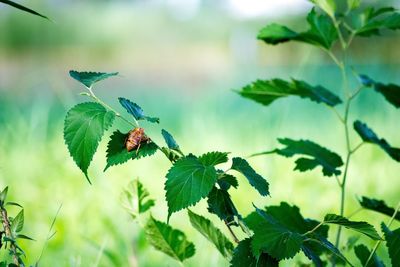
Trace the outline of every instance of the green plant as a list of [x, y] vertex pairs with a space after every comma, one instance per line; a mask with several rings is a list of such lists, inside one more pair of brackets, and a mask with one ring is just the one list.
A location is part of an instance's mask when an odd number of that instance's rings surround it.
[[49, 18], [31, 9], [17, 3], [9, 0], [0, 0], [0, 3], [3, 3], [7, 5], [11, 6], [15, 8], [31, 14], [47, 19]]

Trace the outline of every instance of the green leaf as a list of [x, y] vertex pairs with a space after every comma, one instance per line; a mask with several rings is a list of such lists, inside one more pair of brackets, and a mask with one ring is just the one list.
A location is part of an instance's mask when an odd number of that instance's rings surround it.
[[[362, 198], [358, 200], [360, 204], [363, 208], [378, 212], [386, 215], [390, 217], [395, 213], [395, 209], [391, 207], [387, 206], [387, 205], [384, 201], [370, 198], [363, 196]], [[400, 214], [396, 214], [395, 218], [393, 218], [399, 221], [400, 221]]]
[[0, 207], [4, 206], [6, 198], [7, 198], [8, 190], [8, 186], [6, 186], [0, 193]]
[[356, 26], [356, 35], [366, 37], [373, 35], [380, 35], [381, 31], [387, 29], [392, 30], [396, 30], [400, 29], [400, 14], [396, 12], [394, 8], [390, 7], [386, 7], [380, 8], [376, 10], [371, 7], [364, 10], [365, 11], [359, 15], [359, 22]]
[[125, 108], [127, 112], [133, 116], [136, 120], [146, 120], [153, 123], [159, 123], [159, 118], [153, 117], [149, 117], [145, 115], [143, 110], [140, 106], [133, 102], [125, 98], [120, 97], [118, 98], [121, 105]]
[[376, 254], [374, 254], [372, 260], [369, 261], [367, 265], [366, 264], [371, 252], [370, 251], [365, 245], [359, 245], [354, 248], [354, 251], [357, 257], [360, 261], [363, 267], [383, 267], [385, 266], [382, 261], [378, 258]]
[[325, 176], [340, 175], [341, 171], [337, 169], [343, 165], [343, 161], [339, 155], [311, 141], [307, 140], [295, 140], [287, 138], [281, 138], [277, 140], [286, 147], [282, 149], [276, 149], [272, 151], [263, 152], [255, 155], [263, 155], [267, 154], [276, 153], [279, 155], [287, 157], [292, 157], [296, 155], [303, 155], [309, 157], [303, 157], [299, 158], [295, 161], [296, 165], [295, 170], [298, 170], [302, 172], [306, 171], [311, 170], [319, 166], [322, 166], [322, 171]]
[[149, 193], [139, 180], [136, 179], [130, 182], [127, 188], [123, 193], [123, 205], [127, 210], [134, 220], [138, 215], [147, 211], [153, 206], [155, 205], [155, 201], [149, 198]]
[[115, 117], [115, 113], [111, 111], [107, 111], [102, 105], [92, 102], [85, 102], [87, 103], [82, 103], [75, 106], [69, 110], [66, 116], [64, 124], [64, 139], [68, 147], [70, 154], [78, 166], [85, 175], [88, 181], [90, 182], [87, 172], [89, 166], [94, 154], [103, 135], [106, 130], [111, 127]]
[[254, 169], [249, 165], [247, 161], [241, 158], [236, 157], [232, 159], [232, 164], [231, 169], [235, 170], [239, 172], [245, 176], [249, 182], [262, 196], [266, 196], [269, 195], [269, 185], [267, 181], [260, 175], [256, 173]]
[[118, 75], [118, 72], [107, 73], [101, 72], [81, 72], [73, 70], [72, 70], [70, 71], [69, 72], [70, 76], [88, 88], [91, 88], [93, 84], [100, 81], [108, 78], [114, 76]]
[[171, 149], [179, 151], [180, 149], [179, 145], [177, 143], [173, 137], [170, 133], [163, 129], [162, 129], [161, 133], [169, 149]]
[[31, 9], [19, 4], [9, 0], [0, 0], [0, 3], [2, 3], [6, 4], [23, 11], [29, 13], [43, 18], [47, 19], [49, 18]]
[[213, 187], [211, 191], [208, 195], [208, 201], [207, 199], [208, 207], [208, 211], [218, 216], [221, 220], [226, 222], [231, 223], [235, 221], [235, 217], [238, 217], [239, 215], [237, 210], [233, 203], [229, 194], [227, 191]]
[[367, 76], [365, 75], [360, 75], [360, 79], [364, 86], [369, 87], [373, 87], [377, 92], [382, 94], [389, 103], [390, 103], [397, 108], [400, 108], [400, 86], [393, 84], [384, 84], [377, 82], [376, 82]]
[[292, 79], [291, 83], [281, 79], [273, 79], [271, 80], [258, 80], [249, 85], [248, 85], [238, 92], [241, 96], [255, 101], [266, 106], [270, 105], [271, 103], [280, 98], [291, 96], [297, 96], [303, 98], [307, 98], [318, 103], [324, 103], [332, 107], [342, 103], [341, 99], [322, 86], [312, 86], [306, 82]]
[[162, 222], [156, 220], [152, 217], [150, 217], [146, 224], [144, 229], [147, 238], [151, 245], [158, 250], [168, 255], [177, 260], [182, 262], [186, 259], [192, 257], [195, 253], [195, 248], [193, 243], [189, 242], [186, 237], [184, 233], [178, 230], [174, 229], [168, 225]]
[[334, 18], [335, 16], [335, 12], [337, 7], [336, 6], [335, 0], [309, 0], [313, 3], [319, 7], [326, 13], [331, 17]]
[[330, 252], [336, 257], [341, 260], [348, 263], [351, 266], [355, 266], [350, 262], [348, 261], [340, 251], [338, 248], [337, 248], [331, 243], [326, 239], [317, 239], [316, 241]]
[[295, 40], [299, 35], [298, 33], [285, 26], [274, 23], [269, 25], [268, 25], [261, 29], [259, 33], [257, 38], [269, 44], [275, 45], [281, 43], [287, 42], [293, 40]]
[[18, 234], [16, 237], [20, 239], [24, 239], [28, 240], [35, 241], [34, 239], [28, 236], [22, 234]]
[[365, 142], [366, 142], [378, 145], [382, 149], [393, 159], [398, 162], [400, 162], [400, 148], [395, 148], [390, 146], [390, 145], [385, 139], [381, 139], [377, 136], [373, 130], [369, 128], [366, 124], [361, 122], [361, 121], [356, 120], [353, 125], [355, 130], [360, 136], [363, 140]]
[[217, 173], [213, 165], [206, 165], [198, 158], [191, 154], [180, 159], [171, 167], [166, 176], [167, 180], [165, 184], [166, 196], [168, 204], [168, 218], [173, 213], [193, 205], [208, 195], [216, 182], [217, 178]]
[[352, 230], [356, 231], [365, 235], [369, 237], [374, 240], [381, 240], [381, 238], [373, 226], [366, 222], [358, 221], [351, 221], [344, 217], [339, 215], [331, 214], [327, 214], [324, 219], [324, 223], [330, 224], [334, 224], [339, 225]]
[[107, 150], [107, 164], [104, 171], [110, 167], [115, 165], [122, 164], [126, 162], [131, 159], [133, 160], [148, 156], [155, 154], [158, 148], [156, 144], [153, 141], [141, 143], [140, 147], [139, 149], [135, 149], [129, 152], [126, 148], [125, 143], [128, 133], [124, 134], [117, 130], [111, 135]]
[[227, 158], [228, 153], [222, 152], [209, 152], [199, 157], [199, 161], [203, 163], [204, 165], [209, 166], [215, 166], [219, 164], [224, 163], [228, 161], [228, 156]]
[[253, 255], [251, 247], [252, 240], [250, 237], [239, 242], [238, 246], [234, 249], [233, 258], [231, 259], [230, 266], [233, 267], [244, 267], [242, 266], [251, 267], [279, 267], [279, 262], [266, 253], [262, 253], [258, 258], [258, 259]]
[[231, 186], [235, 188], [237, 188], [239, 184], [235, 176], [227, 174], [222, 172], [223, 173], [219, 173], [218, 184], [221, 189], [227, 191]]
[[398, 267], [400, 262], [400, 228], [396, 229], [397, 230], [392, 231], [383, 223], [382, 222], [381, 227], [383, 232], [384, 232], [386, 243], [391, 261], [393, 267]]
[[22, 209], [12, 221], [11, 226], [11, 232], [15, 234], [16, 233], [20, 232], [23, 228], [24, 224], [24, 210]]
[[213, 225], [211, 221], [201, 216], [196, 214], [189, 210], [188, 211], [189, 218], [193, 227], [197, 230], [212, 243], [213, 243], [220, 253], [226, 258], [231, 258], [234, 247], [233, 245], [220, 230]]

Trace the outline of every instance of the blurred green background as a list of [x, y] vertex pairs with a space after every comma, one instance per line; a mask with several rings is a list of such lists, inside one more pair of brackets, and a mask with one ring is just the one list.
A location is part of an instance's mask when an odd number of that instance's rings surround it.
[[[344, 155], [345, 147], [343, 129], [333, 113], [321, 105], [295, 98], [280, 100], [266, 108], [239, 96], [233, 91], [258, 78], [296, 78], [323, 85], [341, 95], [340, 73], [327, 57], [317, 49], [298, 43], [275, 46], [267, 46], [256, 40], [258, 29], [270, 22], [288, 23], [298, 29], [306, 28], [303, 18], [311, 5], [305, 0], [233, 0], [219, 1], [207, 0], [91, 1], [43, 0], [23, 3], [49, 16], [52, 22], [37, 18], [0, 4], [0, 187], [9, 186], [9, 200], [24, 205], [26, 225], [23, 232], [35, 238], [36, 242], [22, 242], [30, 265], [39, 258], [51, 223], [60, 205], [62, 206], [55, 225], [56, 234], [45, 247], [40, 266], [178, 266], [175, 262], [149, 246], [137, 224], [132, 221], [120, 203], [120, 193], [132, 179], [139, 177], [158, 204], [152, 212], [157, 219], [165, 221], [167, 215], [163, 187], [169, 163], [160, 152], [153, 157], [114, 167], [103, 173], [108, 135], [103, 140], [89, 170], [93, 185], [89, 185], [70, 157], [62, 137], [63, 119], [68, 109], [85, 98], [79, 95], [83, 88], [68, 76], [69, 69], [96, 71], [120, 71], [119, 76], [96, 85], [96, 94], [118, 109], [117, 96], [124, 96], [140, 104], [147, 113], [161, 118], [161, 125], [144, 125], [149, 135], [162, 144], [161, 127], [173, 134], [185, 152], [200, 154], [212, 150], [232, 152], [232, 156], [244, 156], [277, 147], [277, 137], [305, 138], [313, 140]], [[293, 160], [272, 156], [250, 158], [256, 170], [269, 180], [272, 198], [261, 198], [240, 178], [241, 188], [232, 192], [233, 199], [244, 216], [251, 211], [251, 203], [261, 206], [287, 201], [300, 207], [304, 216], [319, 219], [328, 212], [339, 212], [339, 189], [334, 179], [322, 177], [319, 170], [304, 173], [294, 172]], [[384, 200], [393, 207], [400, 199], [400, 166], [376, 147], [364, 146], [353, 158], [349, 173], [346, 215], [358, 209], [357, 196], [365, 195]], [[400, 51], [398, 47], [400, 35], [389, 32], [382, 37], [356, 40], [351, 52], [351, 62], [357, 70], [383, 82], [399, 82]], [[400, 146], [399, 111], [386, 103], [381, 96], [366, 90], [353, 105], [351, 120], [362, 119], [395, 146]], [[185, 211], [172, 215], [171, 226], [183, 229], [196, 246], [197, 254], [186, 262], [184, 266], [225, 266], [229, 265], [201, 235], [191, 228]], [[377, 226], [385, 217], [364, 210], [353, 219], [367, 218]], [[203, 200], [194, 210], [205, 215], [206, 206]], [[225, 231], [222, 224], [214, 215], [206, 215]], [[374, 3], [400, 5], [392, 1], [370, 1]], [[358, 144], [359, 137], [351, 133], [352, 144]], [[122, 123], [114, 127], [129, 131]], [[378, 250], [380, 255], [387, 260], [386, 252]], [[361, 238], [360, 242], [370, 245], [369, 240]], [[346, 254], [354, 261], [353, 252]], [[281, 266], [293, 266], [293, 262]]]

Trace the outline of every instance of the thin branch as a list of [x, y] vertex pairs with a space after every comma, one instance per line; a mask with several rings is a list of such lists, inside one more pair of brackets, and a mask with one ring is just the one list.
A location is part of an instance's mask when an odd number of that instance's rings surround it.
[[233, 231], [230, 224], [225, 220], [224, 219], [225, 224], [227, 227], [232, 237], [235, 242], [235, 243], [239, 243], [239, 240]]

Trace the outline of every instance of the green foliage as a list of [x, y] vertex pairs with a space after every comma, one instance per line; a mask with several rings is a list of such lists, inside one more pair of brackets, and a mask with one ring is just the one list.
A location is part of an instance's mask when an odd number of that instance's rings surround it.
[[318, 103], [323, 103], [330, 106], [336, 106], [342, 102], [339, 97], [338, 97], [322, 86], [312, 86], [303, 81], [295, 80], [293, 79], [290, 83], [281, 79], [274, 79], [272, 80], [258, 80], [249, 85], [248, 85], [238, 92], [242, 97], [248, 98], [266, 106], [270, 105], [271, 103], [280, 98], [291, 96], [297, 96], [303, 98], [307, 98]]
[[135, 219], [141, 214], [147, 211], [155, 205], [155, 201], [149, 198], [149, 193], [147, 190], [138, 179], [137, 179], [130, 182], [128, 186], [123, 193], [123, 204], [126, 209], [133, 219]]
[[49, 18], [31, 9], [17, 3], [9, 0], [0, 0], [0, 3], [5, 3], [3, 4], [9, 5], [13, 7], [28, 13], [44, 18], [47, 19]]
[[151, 117], [144, 115], [144, 111], [143, 110], [140, 106], [133, 102], [125, 98], [119, 97], [121, 98], [118, 98], [121, 105], [122, 106], [126, 109], [126, 111], [130, 114], [137, 120], [145, 120], [154, 123], [159, 123], [159, 118]]
[[354, 248], [354, 251], [357, 257], [363, 266], [368, 267], [383, 267], [385, 266], [375, 253], [372, 260], [371, 260], [367, 263], [368, 260], [371, 253], [369, 249], [364, 245], [359, 245]]
[[226, 190], [220, 189], [213, 187], [211, 191], [208, 195], [207, 204], [208, 202], [208, 211], [218, 216], [222, 220], [228, 223], [232, 223], [235, 222], [235, 218], [239, 216], [238, 212], [229, 194]]
[[[395, 209], [391, 207], [387, 206], [387, 205], [383, 200], [379, 200], [363, 196], [362, 198], [358, 200], [360, 204], [363, 208], [381, 213], [391, 217], [395, 213]], [[394, 218], [395, 219], [399, 221], [400, 221], [400, 215], [398, 212]]]
[[222, 173], [219, 174], [218, 184], [221, 189], [227, 191], [231, 186], [235, 188], [238, 188], [239, 185], [236, 177], [232, 175], [227, 174], [222, 172]]
[[24, 210], [22, 209], [12, 221], [11, 226], [11, 231], [14, 235], [21, 231], [22, 231], [24, 224]]
[[391, 231], [383, 222], [381, 226], [385, 237], [386, 243], [391, 261], [393, 267], [398, 267], [400, 263], [400, 228], [396, 229], [397, 230]]
[[327, 214], [324, 219], [324, 223], [331, 224], [335, 224], [343, 226], [346, 228], [356, 231], [365, 235], [373, 239], [374, 240], [381, 240], [381, 238], [373, 226], [365, 222], [351, 221], [346, 218], [345, 217], [333, 214]]
[[252, 240], [250, 237], [239, 242], [238, 246], [234, 250], [233, 257], [231, 261], [231, 267], [241, 267], [245, 266], [254, 267], [278, 267], [279, 265], [278, 261], [270, 256], [266, 253], [263, 253], [257, 258], [253, 255], [251, 247]]
[[360, 79], [364, 86], [369, 87], [373, 87], [377, 92], [382, 94], [389, 103], [390, 103], [397, 108], [400, 108], [400, 86], [393, 84], [383, 84], [375, 81], [365, 75], [360, 75]]
[[121, 133], [118, 129], [111, 136], [108, 143], [107, 152], [107, 164], [105, 170], [112, 166], [124, 163], [131, 159], [133, 160], [142, 158], [143, 157], [150, 156], [156, 153], [158, 146], [152, 141], [144, 143], [141, 143], [139, 149], [135, 149], [131, 151], [127, 151], [125, 144], [128, 134]]
[[220, 230], [213, 225], [211, 221], [189, 210], [188, 211], [189, 218], [193, 227], [201, 233], [205, 237], [211, 242], [212, 242], [221, 254], [226, 258], [231, 258], [234, 247], [233, 245]]
[[228, 161], [228, 156], [227, 158], [228, 153], [222, 152], [209, 152], [199, 157], [199, 161], [203, 164], [207, 166], [216, 166], [216, 165], [224, 163]]
[[180, 147], [179, 146], [173, 137], [170, 133], [163, 129], [162, 129], [161, 133], [169, 149], [180, 151]]
[[178, 230], [174, 229], [168, 225], [162, 222], [155, 220], [152, 216], [148, 220], [144, 229], [148, 240], [153, 247], [177, 260], [182, 262], [186, 259], [192, 257], [195, 253], [195, 248], [193, 243], [189, 242], [186, 237], [184, 233]]
[[113, 123], [115, 117], [115, 113], [111, 111], [107, 111], [102, 105], [92, 102], [85, 102], [87, 103], [82, 103], [75, 106], [69, 110], [66, 116], [64, 126], [64, 139], [68, 147], [70, 154], [78, 166], [85, 175], [88, 181], [90, 182], [87, 171], [91, 161], [97, 149], [99, 143], [104, 133]]
[[360, 136], [363, 140], [365, 142], [374, 144], [378, 145], [382, 149], [393, 159], [399, 162], [400, 162], [400, 148], [395, 148], [391, 146], [390, 145], [385, 139], [381, 139], [377, 136], [373, 130], [369, 128], [366, 124], [361, 122], [361, 121], [356, 120], [353, 125], [355, 130]]
[[389, 7], [385, 7], [376, 9], [372, 7], [368, 7], [361, 12], [354, 12], [353, 22], [352, 27], [356, 29], [355, 33], [359, 36], [366, 37], [373, 35], [380, 35], [381, 31], [386, 29], [395, 30], [400, 29], [400, 14], [396, 12], [395, 13], [396, 9]]
[[4, 188], [0, 193], [0, 205], [1, 207], [5, 205], [5, 201], [7, 197], [8, 191], [8, 186]]
[[73, 78], [88, 88], [91, 88], [93, 84], [100, 81], [108, 78], [114, 76], [118, 75], [118, 72], [107, 73], [101, 72], [81, 72], [73, 70], [72, 69], [69, 73], [72, 78]]

